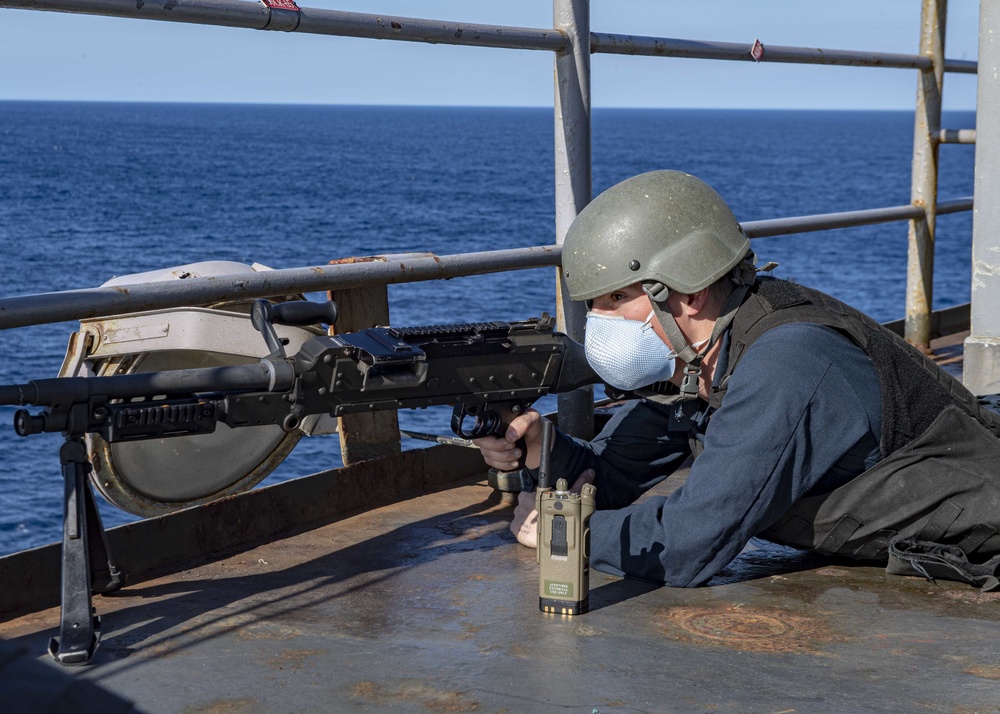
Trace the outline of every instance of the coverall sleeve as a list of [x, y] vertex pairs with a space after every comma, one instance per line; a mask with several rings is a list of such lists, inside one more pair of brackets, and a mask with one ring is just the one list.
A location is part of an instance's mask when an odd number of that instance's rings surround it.
[[632, 401], [619, 408], [600, 434], [589, 442], [572, 438], [557, 431], [552, 453], [553, 472], [571, 483], [584, 470], [591, 468], [596, 471], [597, 505], [599, 509], [621, 508], [631, 504], [644, 493], [665, 479], [677, 469], [690, 454], [689, 435], [692, 426], [688, 414], [708, 407], [703, 401], [680, 408], [669, 408], [644, 401]]
[[877, 450], [879, 411], [878, 383], [874, 368], [861, 349], [830, 328], [800, 324], [777, 327], [751, 345], [732, 377], [722, 406], [714, 413], [706, 431], [703, 453], [697, 458], [684, 485], [668, 497], [655, 497], [623, 509], [597, 512], [591, 518], [592, 565], [599, 570], [677, 586], [703, 585], [739, 553], [749, 539], [770, 525], [859, 444], [874, 444]]

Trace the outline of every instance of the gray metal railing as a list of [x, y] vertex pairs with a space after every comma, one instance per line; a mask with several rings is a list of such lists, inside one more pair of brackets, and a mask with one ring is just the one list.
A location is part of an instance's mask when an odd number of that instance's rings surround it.
[[[908, 220], [919, 220], [923, 218], [924, 210], [921, 206], [909, 205], [786, 218], [744, 222], [742, 226], [751, 238], [761, 238], [867, 225]], [[937, 204], [937, 215], [968, 211], [973, 209], [973, 197], [964, 197]]]
[[[552, 245], [441, 256], [425, 253], [383, 255], [348, 263], [267, 271], [246, 275], [199, 278], [55, 292], [0, 299], [0, 330], [86, 318], [105, 317], [136, 312], [218, 302], [234, 298], [248, 299], [292, 293], [348, 289], [369, 286], [435, 280], [527, 269], [559, 266], [561, 259], [561, 245]], [[923, 214], [920, 207], [905, 205], [892, 207], [743, 222], [743, 228], [752, 239], [917, 219]], [[971, 210], [973, 198], [967, 197], [938, 204], [938, 215]]]
[[387, 255], [350, 263], [265, 271], [247, 275], [209, 277], [63, 291], [0, 299], [0, 329], [125, 314], [141, 311], [193, 305], [202, 305], [234, 299], [246, 299], [314, 291], [339, 290], [368, 286], [443, 279], [557, 265], [561, 256], [558, 246], [535, 247], [441, 256], [428, 253]]
[[[928, 56], [788, 46], [767, 45], [761, 44], [760, 55], [753, 53], [754, 43], [715, 42], [602, 33], [591, 33], [591, 52], [607, 54], [761, 62], [897, 68], [926, 70], [932, 68], [932, 60]], [[945, 60], [945, 72], [976, 74], [977, 62], [962, 60]]]
[[[590, 54], [602, 54], [910, 69], [919, 71], [912, 205], [746, 223], [748, 234], [760, 237], [900, 220], [911, 221], [910, 267], [907, 300], [907, 338], [918, 344], [926, 343], [930, 312], [935, 218], [938, 214], [972, 209], [971, 199], [937, 203], [937, 147], [942, 143], [975, 143], [976, 130], [940, 128], [940, 97], [943, 72], [977, 73], [978, 62], [944, 58], [945, 0], [923, 0], [921, 46], [916, 55], [815, 48], [689, 40], [590, 32], [589, 0], [553, 0], [554, 28], [510, 27], [298, 7], [286, 0], [143, 0], [0, 0], [0, 8], [43, 10], [173, 22], [387, 40], [553, 52], [556, 66], [555, 123], [556, 245], [437, 258], [407, 256], [409, 272], [369, 263], [276, 271], [249, 279], [209, 278], [154, 285], [74, 291], [0, 300], [0, 329], [10, 327], [232, 298], [357, 286], [374, 282], [404, 282], [557, 264], [565, 230], [591, 197], [590, 112]], [[582, 340], [583, 307], [563, 300], [560, 288], [556, 304], [562, 330]], [[566, 423], [572, 424], [586, 400], [578, 400], [565, 410]]]
[[[117, 0], [0, 0], [0, 8], [40, 10], [151, 20], [387, 40], [556, 52], [569, 51], [573, 42], [565, 27], [545, 28], [513, 27], [303, 7], [297, 12], [247, 0]], [[763, 54], [755, 58], [751, 53], [754, 43], [737, 43], [590, 32], [588, 20], [589, 53], [723, 60], [915, 69], [925, 70], [932, 68], [932, 59], [922, 54], [904, 54], [789, 46], [763, 45]], [[976, 61], [946, 59], [943, 71], [976, 74]], [[576, 19], [574, 24], [579, 26], [580, 11], [562, 14]], [[567, 3], [556, 0], [556, 7]]]

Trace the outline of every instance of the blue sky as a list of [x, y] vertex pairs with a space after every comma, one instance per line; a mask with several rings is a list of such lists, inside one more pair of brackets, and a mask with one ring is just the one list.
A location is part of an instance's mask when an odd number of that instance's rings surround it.
[[[272, 103], [552, 106], [552, 58], [550, 53], [446, 46], [281, 33], [7, 9], [0, 11], [0, 99], [235, 102]], [[594, 107], [711, 107], [912, 109], [916, 84], [915, 70], [780, 65], [595, 55], [592, 61]], [[593, 31], [746, 43], [757, 37], [765, 44], [912, 53], [918, 50], [920, 3], [916, 0], [686, 0], [592, 0]], [[390, 15], [532, 27], [551, 27], [552, 8], [548, 0], [346, 0], [299, 0], [299, 5]], [[952, 0], [948, 20], [947, 57], [973, 60], [977, 57], [978, 1]], [[975, 76], [949, 74], [945, 81], [945, 110], [975, 108]]]

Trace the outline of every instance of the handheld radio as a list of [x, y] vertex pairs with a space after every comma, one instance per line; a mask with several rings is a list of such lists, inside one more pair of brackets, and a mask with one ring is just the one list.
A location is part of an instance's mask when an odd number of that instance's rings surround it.
[[595, 486], [586, 483], [579, 494], [570, 492], [568, 482], [563, 477], [557, 480], [555, 490], [550, 487], [550, 452], [553, 424], [543, 420], [541, 455], [536, 502], [538, 517], [539, 607], [542, 612], [566, 615], [585, 614], [589, 609], [589, 561], [590, 539], [589, 520], [595, 509]]

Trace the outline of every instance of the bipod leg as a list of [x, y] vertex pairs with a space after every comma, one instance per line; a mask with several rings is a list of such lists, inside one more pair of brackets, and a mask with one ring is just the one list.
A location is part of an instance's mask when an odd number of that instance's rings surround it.
[[88, 461], [83, 483], [83, 492], [85, 501], [88, 549], [92, 592], [99, 593], [106, 593], [118, 590], [125, 584], [127, 576], [117, 568], [111, 558], [107, 537], [93, 491], [87, 478], [91, 469]]
[[49, 652], [56, 661], [64, 665], [80, 665], [89, 662], [97, 648], [100, 637], [100, 621], [93, 610], [89, 537], [92, 531], [88, 524], [88, 496], [90, 491], [87, 479], [90, 467], [82, 438], [68, 436], [60, 450], [60, 456], [65, 484], [64, 513], [64, 526], [62, 555], [60, 635], [50, 641]]

